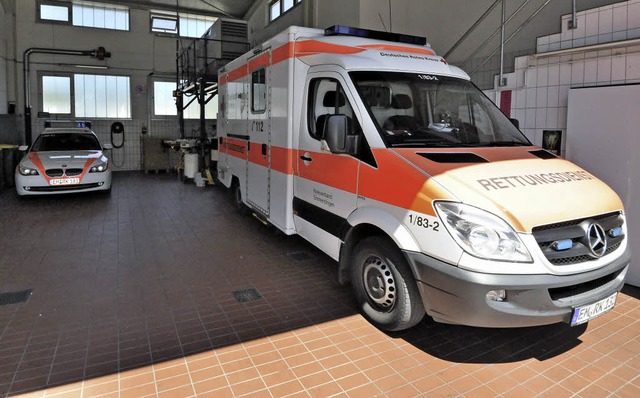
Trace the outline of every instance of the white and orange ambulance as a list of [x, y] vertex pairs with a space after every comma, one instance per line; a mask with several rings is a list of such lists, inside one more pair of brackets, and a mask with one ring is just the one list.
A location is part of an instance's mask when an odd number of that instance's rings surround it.
[[236, 203], [287, 234], [298, 234], [339, 262], [339, 281], [351, 283], [363, 315], [382, 330], [399, 330], [414, 326], [428, 313], [435, 321], [489, 327], [516, 327], [564, 322], [577, 326], [613, 308], [631, 260], [622, 201], [610, 188], [587, 171], [531, 144], [506, 116], [470, 82], [469, 76], [434, 53], [423, 38], [336, 26], [325, 30], [291, 27], [220, 70], [218, 129], [221, 143], [218, 176], [225, 186], [235, 189]]

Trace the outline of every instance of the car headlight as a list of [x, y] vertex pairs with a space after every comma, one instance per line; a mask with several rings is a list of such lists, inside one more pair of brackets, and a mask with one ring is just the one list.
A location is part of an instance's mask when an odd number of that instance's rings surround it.
[[98, 173], [106, 171], [108, 168], [108, 164], [104, 163], [99, 163], [101, 164], [97, 164], [91, 167], [89, 171], [91, 173]]
[[515, 262], [532, 262], [532, 258], [525, 246], [516, 233], [506, 222], [495, 215], [480, 209], [464, 204], [452, 202], [436, 202], [435, 206], [437, 213], [448, 231], [462, 249], [473, 256], [493, 260]]
[[28, 176], [39, 175], [39, 172], [34, 168], [28, 167], [21, 165], [20, 164], [18, 169], [20, 174], [24, 176]]

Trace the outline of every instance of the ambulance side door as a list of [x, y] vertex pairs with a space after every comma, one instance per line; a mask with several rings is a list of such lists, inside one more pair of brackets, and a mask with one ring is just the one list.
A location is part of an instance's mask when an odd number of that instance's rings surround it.
[[356, 207], [357, 199], [357, 185], [360, 160], [348, 154], [332, 154], [323, 138], [324, 123], [329, 115], [345, 115], [355, 126], [359, 126], [358, 116], [351, 105], [354, 101], [352, 93], [345, 89], [346, 85], [340, 74], [333, 72], [308, 73], [304, 88], [306, 92], [302, 111], [300, 127], [298, 133], [297, 146], [294, 150], [294, 197], [293, 201], [294, 221], [297, 233], [318, 247], [333, 258], [338, 259], [340, 245], [348, 225], [346, 219]]
[[270, 173], [271, 169], [270, 158], [271, 130], [270, 126], [271, 100], [269, 87], [271, 55], [271, 50], [267, 49], [250, 58], [247, 64], [248, 88], [249, 103], [247, 112], [248, 118], [248, 129], [249, 137], [247, 178], [246, 197], [247, 201], [253, 208], [257, 209], [265, 216], [269, 216], [270, 184]]

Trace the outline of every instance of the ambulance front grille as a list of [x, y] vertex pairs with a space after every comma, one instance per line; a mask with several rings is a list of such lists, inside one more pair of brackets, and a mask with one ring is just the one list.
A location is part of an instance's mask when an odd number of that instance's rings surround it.
[[[589, 245], [587, 234], [588, 227], [595, 223], [602, 226], [606, 234], [606, 248], [602, 257], [607, 256], [618, 248], [626, 237], [620, 233], [617, 237], [612, 231], [622, 227], [624, 223], [624, 219], [620, 212], [607, 213], [608, 214], [558, 223], [535, 227], [532, 232], [541, 250], [549, 262], [555, 265], [561, 266], [574, 264], [596, 260], [598, 257], [593, 255]], [[554, 242], [567, 242], [571, 240], [571, 247], [564, 250], [559, 250], [554, 248]]]

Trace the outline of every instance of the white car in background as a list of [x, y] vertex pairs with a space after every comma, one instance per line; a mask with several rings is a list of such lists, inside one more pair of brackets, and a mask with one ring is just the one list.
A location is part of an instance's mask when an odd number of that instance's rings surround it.
[[104, 153], [104, 149], [112, 149], [110, 144], [101, 145], [95, 133], [88, 128], [46, 128], [37, 138], [31, 147], [22, 146], [18, 149], [27, 152], [16, 168], [15, 175], [15, 183], [17, 194], [21, 196], [28, 195], [56, 194], [91, 191], [105, 191], [110, 192], [112, 179], [111, 171], [112, 167]]

